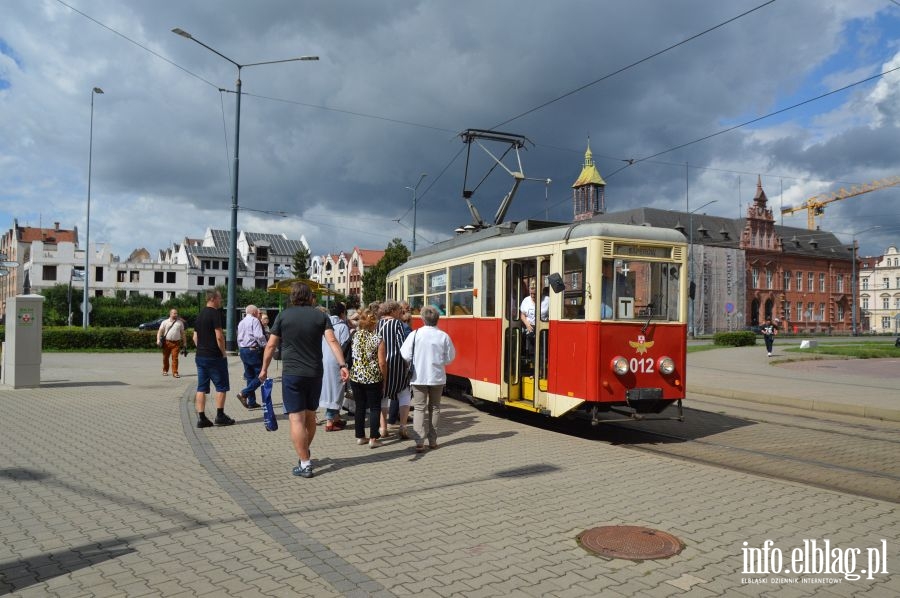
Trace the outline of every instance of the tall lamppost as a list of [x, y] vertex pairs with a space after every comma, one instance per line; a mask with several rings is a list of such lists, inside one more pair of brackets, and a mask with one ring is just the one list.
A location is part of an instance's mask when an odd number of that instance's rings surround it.
[[413, 209], [412, 252], [416, 252], [416, 229], [417, 207], [417, 189], [418, 187], [427, 175], [427, 173], [422, 173], [419, 178], [418, 182], [413, 187], [407, 186], [404, 188], [413, 191]]
[[211, 47], [200, 41], [187, 32], [179, 28], [173, 28], [172, 32], [195, 42], [234, 65], [237, 69], [236, 92], [236, 106], [235, 121], [231, 219], [230, 230], [226, 314], [226, 350], [234, 352], [237, 348], [236, 344], [235, 323], [237, 264], [237, 215], [239, 207], [238, 197], [239, 183], [239, 146], [240, 124], [241, 88], [241, 69], [245, 67], [296, 61], [319, 61], [319, 56], [304, 56], [286, 59], [244, 64], [240, 64]]
[[695, 332], [694, 313], [694, 296], [695, 292], [694, 281], [693, 232], [692, 222], [694, 213], [703, 208], [713, 203], [717, 202], [717, 200], [712, 200], [688, 212], [689, 216], [689, 273], [688, 277], [689, 283], [689, 325], [688, 327], [690, 336], [694, 337]]
[[852, 238], [852, 244], [850, 249], [852, 258], [851, 292], [852, 310], [851, 335], [856, 337], [858, 333], [857, 328], [857, 281], [856, 270], [857, 252], [858, 250], [857, 245], [856, 236], [875, 229], [882, 228], [878, 225], [863, 230], [850, 233]]
[[83, 316], [83, 329], [87, 329], [89, 324], [89, 313], [90, 309], [89, 298], [89, 287], [90, 249], [89, 245], [90, 225], [91, 181], [92, 161], [92, 137], [94, 105], [94, 95], [105, 93], [98, 87], [93, 87], [91, 94], [91, 107], [90, 126], [89, 149], [89, 165], [87, 195], [87, 210], [85, 240], [85, 260], [84, 277], [83, 300], [82, 310]]

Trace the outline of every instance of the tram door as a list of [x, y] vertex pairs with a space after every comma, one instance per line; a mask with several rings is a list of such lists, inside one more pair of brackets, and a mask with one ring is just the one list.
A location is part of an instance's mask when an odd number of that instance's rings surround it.
[[[549, 266], [549, 255], [530, 258], [504, 261], [503, 291], [504, 303], [503, 336], [503, 371], [504, 393], [508, 400], [530, 402], [536, 409], [544, 406], [547, 386], [549, 318], [546, 313], [542, 316], [541, 305], [550, 299], [545, 299]], [[523, 301], [526, 307], [533, 305], [534, 320], [533, 333], [529, 333], [525, 324], [520, 317]], [[536, 292], [531, 294], [532, 286]]]

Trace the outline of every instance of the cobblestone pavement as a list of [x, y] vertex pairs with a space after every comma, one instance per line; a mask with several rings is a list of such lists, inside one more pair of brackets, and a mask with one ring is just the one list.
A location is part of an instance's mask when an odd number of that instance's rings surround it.
[[[44, 354], [41, 389], [0, 390], [0, 592], [24, 596], [560, 596], [896, 596], [900, 591], [900, 516], [898, 505], [663, 457], [528, 427], [445, 398], [440, 449], [416, 456], [405, 442], [388, 442], [376, 451], [355, 444], [351, 430], [317, 434], [313, 447], [316, 478], [303, 480], [289, 474], [295, 460], [283, 417], [278, 432], [265, 432], [259, 411], [244, 411], [230, 391], [227, 409], [238, 425], [200, 430], [193, 427], [193, 363], [188, 358], [180, 380], [160, 376], [156, 355]], [[862, 549], [854, 570], [867, 569], [867, 549], [887, 549], [886, 573], [846, 575], [744, 573], [744, 554], [771, 539], [766, 561], [781, 553], [785, 566], [806, 540], [826, 541], [848, 567], [852, 548]], [[686, 548], [672, 558], [639, 562], [594, 557], [578, 545], [575, 536], [586, 529], [607, 525], [640, 525], [672, 533]], [[230, 360], [232, 385], [237, 388], [241, 371], [239, 359]]]

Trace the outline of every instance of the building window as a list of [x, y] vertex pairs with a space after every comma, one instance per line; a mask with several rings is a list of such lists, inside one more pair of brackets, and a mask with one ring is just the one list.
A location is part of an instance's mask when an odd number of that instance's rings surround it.
[[204, 277], [202, 276], [197, 276], [196, 281], [197, 286], [198, 286], [202, 287], [204, 282]]
[[162, 301], [164, 297], [163, 296], [163, 292], [161, 291], [154, 291], [154, 298], [158, 300]]
[[844, 275], [840, 274], [838, 274], [836, 278], [837, 292], [841, 294], [844, 290]]
[[774, 272], [771, 270], [767, 269], [766, 272], [766, 288], [771, 289], [773, 288], [773, 280]]
[[813, 320], [814, 312], [814, 303], [810, 301], [807, 305], [807, 318], [810, 322], [811, 321]]
[[843, 322], [845, 318], [844, 307], [842, 304], [838, 304], [837, 309], [837, 321], [842, 322]]
[[207, 278], [207, 286], [214, 287], [215, 285], [215, 277], [211, 277], [213, 276]]
[[797, 318], [800, 320], [804, 320], [803, 306], [803, 302], [799, 300], [796, 304], [797, 314]]
[[103, 282], [103, 274], [104, 268], [101, 266], [99, 266], [95, 268], [95, 282]]
[[159, 272], [154, 272], [154, 283], [158, 284], [162, 284], [164, 281], [164, 272], [158, 271]]
[[140, 282], [140, 272], [138, 271], [130, 271], [129, 274], [129, 278], [130, 278], [129, 282], [133, 283], [137, 283]]
[[175, 284], [176, 282], [176, 273], [174, 272], [166, 272], [166, 282], [169, 284]]
[[883, 280], [883, 287], [884, 289], [888, 289], [889, 287], [889, 279], [888, 277], [884, 277]]
[[759, 274], [759, 270], [755, 267], [754, 266], [751, 270], [751, 274], [752, 284], [753, 288], [758, 288]]
[[791, 306], [790, 302], [785, 302], [784, 309], [784, 316], [785, 320], [791, 320]]
[[57, 265], [44, 265], [42, 268], [42, 281], [57, 281]]
[[865, 297], [861, 298], [861, 308], [864, 309], [868, 310], [869, 308], [869, 299], [868, 297]]
[[890, 330], [890, 317], [888, 316], [883, 316], [881, 326], [883, 330]]
[[791, 272], [789, 271], [785, 271], [783, 275], [783, 281], [784, 289], [785, 291], [789, 291], [791, 287]]
[[883, 297], [882, 300], [882, 309], [886, 309], [885, 310], [889, 309], [889, 298], [887, 297]]
[[826, 278], [824, 273], [820, 273], [819, 276], [819, 292], [825, 292], [825, 282]]
[[803, 273], [798, 271], [796, 274], [796, 290], [799, 291], [803, 291]]
[[820, 321], [824, 321], [825, 319], [825, 303], [820, 303], [819, 306], [819, 312], [818, 316]]
[[126, 282], [126, 275], [127, 275], [126, 271], [117, 271], [117, 282], [122, 283]]
[[256, 247], [256, 261], [268, 261], [268, 247]]
[[896, 297], [895, 300], [895, 309], [900, 309], [900, 297]]
[[809, 272], [807, 278], [807, 287], [808, 291], [812, 292], [814, 289], [814, 274], [813, 272]]
[[868, 291], [869, 289], [869, 281], [868, 277], [861, 279], [861, 290], [865, 290]]

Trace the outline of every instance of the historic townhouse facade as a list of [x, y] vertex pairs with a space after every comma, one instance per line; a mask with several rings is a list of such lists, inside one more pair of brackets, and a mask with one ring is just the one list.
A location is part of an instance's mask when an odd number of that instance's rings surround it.
[[859, 258], [859, 307], [860, 321], [867, 325], [863, 330], [870, 330], [875, 333], [900, 334], [900, 253], [895, 245], [890, 245], [883, 256]]
[[[109, 245], [91, 243], [90, 270], [88, 274], [88, 297], [123, 295], [127, 297], [139, 294], [165, 301], [186, 293], [199, 293], [218, 286], [227, 286], [229, 258], [229, 231], [208, 229], [202, 239], [189, 238], [159, 252], [155, 260], [146, 249], [135, 250], [125, 261], [113, 254]], [[67, 284], [78, 290], [76, 306], [80, 304], [84, 285], [85, 249], [79, 246], [77, 230], [60, 229], [57, 223], [53, 229], [20, 227], [16, 221], [13, 228], [5, 233], [0, 241], [1, 251], [19, 264], [0, 280], [0, 296], [4, 316], [6, 297], [24, 293], [26, 279], [31, 292], [36, 293], [59, 284]], [[309, 249], [306, 239], [292, 240], [283, 235], [240, 231], [237, 244], [237, 287], [247, 289], [265, 289], [278, 280], [292, 278], [293, 258], [300, 248]]]
[[348, 297], [354, 296], [362, 300], [362, 279], [366, 269], [375, 265], [384, 255], [384, 251], [355, 248], [349, 253], [342, 251], [338, 253], [311, 257], [310, 279], [326, 286]]

